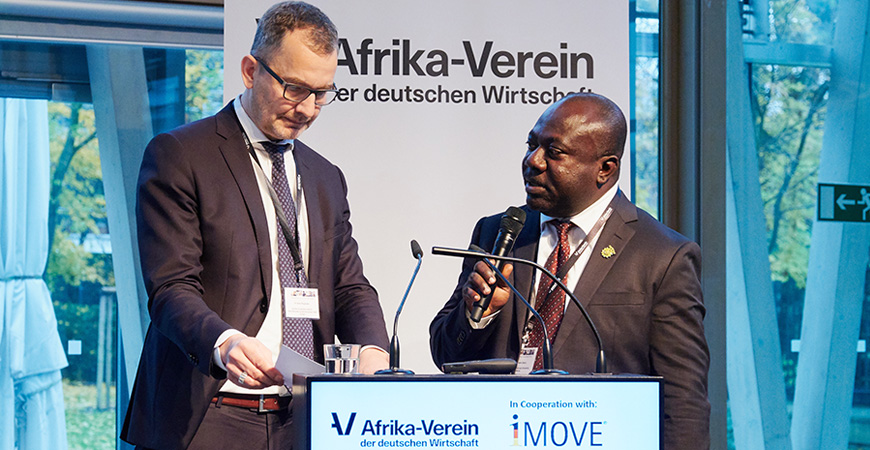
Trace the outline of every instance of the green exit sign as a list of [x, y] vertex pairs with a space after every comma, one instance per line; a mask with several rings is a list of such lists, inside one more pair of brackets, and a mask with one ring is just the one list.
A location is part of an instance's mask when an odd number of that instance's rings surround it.
[[870, 186], [830, 184], [818, 183], [818, 220], [823, 221], [858, 222], [870, 222]]

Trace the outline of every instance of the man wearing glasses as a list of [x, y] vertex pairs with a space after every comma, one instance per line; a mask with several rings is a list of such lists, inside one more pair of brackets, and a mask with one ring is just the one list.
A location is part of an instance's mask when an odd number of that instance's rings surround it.
[[350, 227], [345, 178], [340, 170], [297, 139], [336, 96], [334, 77], [337, 65], [337, 31], [328, 17], [315, 7], [301, 2], [284, 2], [271, 7], [260, 19], [251, 52], [241, 63], [245, 91], [216, 115], [154, 137], [147, 147], [140, 172], [137, 211], [140, 255], [151, 320], [121, 437], [139, 448], [172, 449], [269, 449], [292, 448], [290, 395], [274, 363], [282, 344], [306, 358], [323, 363], [322, 344], [335, 341], [363, 344], [359, 369], [367, 374], [388, 366], [387, 334], [376, 292], [366, 279]]

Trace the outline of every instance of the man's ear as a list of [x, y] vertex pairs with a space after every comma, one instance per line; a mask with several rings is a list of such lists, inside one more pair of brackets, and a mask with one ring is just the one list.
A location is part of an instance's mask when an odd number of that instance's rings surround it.
[[256, 59], [250, 54], [243, 57], [241, 61], [241, 73], [244, 84], [247, 89], [251, 89], [253, 86], [253, 76], [258, 67]]
[[599, 160], [599, 165], [598, 184], [602, 185], [608, 182], [609, 180], [618, 178], [620, 161], [619, 157], [615, 155], [607, 155], [601, 157]]

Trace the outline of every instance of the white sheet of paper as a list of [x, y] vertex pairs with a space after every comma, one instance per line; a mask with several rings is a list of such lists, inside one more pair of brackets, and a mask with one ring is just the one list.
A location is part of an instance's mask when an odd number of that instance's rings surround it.
[[302, 355], [286, 346], [282, 345], [278, 358], [275, 364], [277, 368], [281, 373], [288, 385], [292, 382], [292, 374], [296, 373], [303, 374], [319, 374], [324, 372], [324, 366], [306, 358]]

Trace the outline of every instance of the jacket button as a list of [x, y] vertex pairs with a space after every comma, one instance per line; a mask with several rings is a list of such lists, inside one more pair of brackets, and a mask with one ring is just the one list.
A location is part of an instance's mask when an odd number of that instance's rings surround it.
[[466, 335], [465, 331], [463, 331], [457, 336], [456, 342], [460, 345], [463, 343], [466, 336]]
[[259, 307], [260, 312], [265, 314], [268, 310], [268, 305], [266, 300], [265, 299], [261, 301]]
[[192, 354], [188, 354], [188, 358], [191, 363], [195, 366], [198, 365], [198, 359], [195, 355], [191, 353]]

